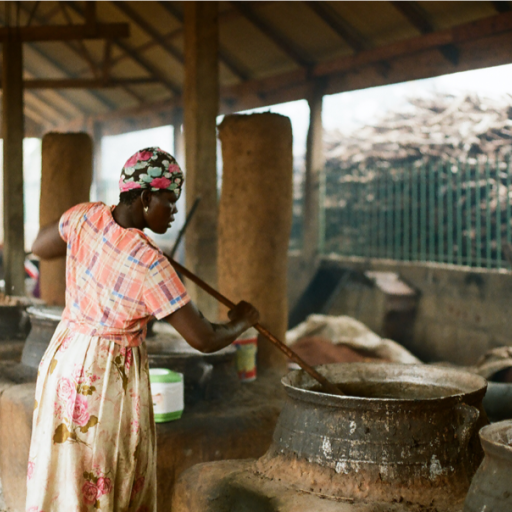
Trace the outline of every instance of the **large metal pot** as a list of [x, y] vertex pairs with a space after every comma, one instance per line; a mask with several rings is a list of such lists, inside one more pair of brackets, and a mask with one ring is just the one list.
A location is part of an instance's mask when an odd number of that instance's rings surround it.
[[508, 420], [484, 427], [480, 432], [480, 437], [485, 455], [484, 460], [475, 475], [471, 484], [464, 507], [464, 512], [512, 512], [512, 421]]
[[24, 297], [11, 297], [10, 303], [4, 304], [0, 304], [0, 340], [24, 340], [28, 335], [30, 328], [30, 324], [26, 309], [30, 304], [30, 300]]
[[62, 317], [63, 307], [55, 306], [48, 306], [42, 307], [38, 306], [34, 306], [27, 309], [27, 313], [30, 320], [31, 328], [25, 343], [21, 360], [22, 364], [33, 368], [37, 368], [45, 352]]
[[185, 404], [191, 405], [202, 400], [212, 400], [221, 398], [224, 394], [232, 392], [234, 386], [239, 384], [234, 363], [236, 349], [231, 346], [214, 353], [204, 354], [192, 348], [182, 339], [163, 334], [158, 334], [146, 341], [148, 353], [149, 367], [154, 368], [166, 368], [184, 374], [185, 396]]
[[473, 475], [483, 456], [477, 435], [478, 427], [487, 423], [481, 404], [486, 388], [486, 380], [471, 373], [439, 367], [369, 363], [321, 365], [318, 370], [351, 396], [336, 396], [319, 392], [316, 382], [302, 371], [293, 371], [282, 380], [288, 396], [274, 433], [272, 447], [257, 464], [258, 471], [266, 477], [278, 480], [295, 489], [334, 498], [382, 502], [407, 502], [439, 511], [452, 510], [454, 506], [461, 507]]

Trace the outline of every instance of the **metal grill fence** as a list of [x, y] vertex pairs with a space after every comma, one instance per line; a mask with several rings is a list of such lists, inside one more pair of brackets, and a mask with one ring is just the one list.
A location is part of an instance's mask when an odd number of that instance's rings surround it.
[[492, 269], [510, 268], [503, 256], [503, 244], [511, 244], [512, 227], [511, 220], [512, 196], [510, 158], [506, 160], [418, 161], [403, 166], [392, 166], [384, 162], [374, 168], [351, 169], [343, 172], [326, 172], [321, 183], [320, 240], [320, 253], [332, 252], [347, 255], [408, 261], [436, 262]]

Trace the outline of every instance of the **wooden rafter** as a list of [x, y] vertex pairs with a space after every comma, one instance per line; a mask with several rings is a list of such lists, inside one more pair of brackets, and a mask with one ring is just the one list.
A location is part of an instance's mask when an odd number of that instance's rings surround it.
[[[78, 50], [82, 57], [88, 64], [91, 72], [94, 77], [98, 77], [98, 68], [96, 64], [89, 53], [83, 41], [80, 40], [76, 42]], [[58, 2], [59, 7], [67, 22], [68, 26], [72, 26], [74, 24], [66, 8], [65, 2]], [[110, 42], [110, 39], [106, 40]]]
[[104, 53], [102, 67], [102, 78], [104, 82], [108, 82], [110, 78], [110, 73], [112, 65], [112, 55], [111, 57], [112, 44], [110, 40], [106, 40], [104, 47]]
[[153, 78], [139, 78], [117, 79], [108, 80], [100, 79], [83, 79], [75, 78], [73, 79], [39, 79], [25, 80], [23, 85], [25, 89], [89, 89], [112, 88], [122, 87], [128, 85], [154, 84], [159, 82]]
[[248, 5], [244, 2], [230, 2], [242, 15], [247, 20], [270, 39], [286, 54], [298, 65], [305, 68], [309, 68], [314, 65], [314, 61], [302, 50], [298, 48], [295, 44], [269, 24], [267, 21]]
[[[246, 80], [249, 78], [250, 74], [246, 67], [236, 60], [224, 46], [219, 43], [219, 60], [236, 76], [242, 80]], [[183, 26], [184, 20], [183, 14], [173, 5], [170, 2], [164, 1], [157, 2], [176, 20]]]
[[25, 26], [30, 26], [36, 12], [39, 6], [40, 2], [39, 0], [37, 1], [35, 1], [33, 6], [30, 12]]
[[492, 3], [495, 9], [498, 13], [503, 13], [512, 11], [512, 7], [509, 1], [493, 1], [490, 3]]
[[[400, 41], [384, 46], [366, 50], [350, 56], [341, 57], [330, 61], [319, 63], [308, 73], [302, 69], [263, 79], [251, 81], [247, 83], [223, 88], [223, 97], [240, 98], [252, 94], [263, 96], [271, 94], [276, 91], [290, 89], [302, 90], [309, 79], [313, 80], [317, 77], [327, 77], [331, 79], [345, 76], [349, 73], [356, 73], [362, 70], [379, 65], [383, 62], [391, 64], [397, 60], [416, 55], [421, 56], [423, 51], [434, 50], [448, 44], [461, 44], [481, 40], [504, 33], [512, 33], [512, 13], [507, 13], [486, 18], [447, 29]], [[293, 99], [304, 97], [303, 93], [299, 92]], [[350, 89], [342, 88], [331, 93]], [[383, 79], [382, 83], [391, 83]], [[365, 87], [373, 86], [368, 83]], [[290, 99], [280, 101], [291, 101]]]
[[28, 105], [29, 104], [45, 117], [50, 123], [60, 122], [64, 119], [69, 121], [70, 117], [68, 113], [64, 113], [60, 110], [53, 106], [53, 104], [49, 103], [47, 97], [45, 97], [41, 94], [34, 91], [24, 93], [25, 101]]
[[[26, 91], [24, 95], [27, 101], [34, 98], [34, 102], [38, 104], [40, 111], [45, 110], [43, 111], [51, 110], [55, 119], [55, 122], [62, 122], [62, 119], [67, 120], [72, 119], [73, 116], [78, 114], [70, 115], [69, 111], [64, 110], [60, 105], [56, 105], [54, 101], [50, 101], [51, 98], [57, 94], [52, 91], [36, 91], [32, 90], [30, 91]], [[83, 111], [76, 107], [75, 108], [79, 115], [83, 115]], [[63, 99], [59, 94], [59, 100]], [[64, 102], [68, 102], [68, 100], [64, 98]], [[44, 110], [42, 107], [44, 105]]]
[[[33, 51], [41, 57], [49, 61], [52, 65], [56, 66], [59, 71], [64, 72], [64, 70], [56, 63], [54, 63], [52, 58], [46, 55], [43, 51], [38, 49], [33, 43], [28, 43], [27, 46]], [[69, 112], [65, 112], [59, 107], [54, 104], [48, 104], [61, 118], [68, 119], [69, 117]], [[60, 95], [61, 100], [68, 104], [72, 109], [79, 112], [83, 115], [83, 111], [82, 111], [66, 98]], [[33, 92], [31, 94], [39, 100], [44, 101], [48, 103], [48, 99], [39, 93]], [[34, 77], [30, 73], [26, 71], [25, 74], [30, 77]], [[3, 18], [0, 18], [0, 24], [5, 22]]]
[[[16, 28], [16, 34], [20, 37], [23, 42], [62, 41], [67, 41], [91, 39], [115, 39], [129, 36], [129, 26], [126, 24], [97, 24], [95, 33], [88, 31], [86, 25], [76, 25], [70, 26], [64, 25], [42, 26], [24, 26]], [[6, 40], [12, 34], [12, 30], [8, 27], [0, 27], [0, 40]]]
[[[170, 91], [175, 95], [181, 95], [181, 87], [176, 83], [166, 77], [161, 71], [148, 61], [136, 53], [133, 48], [131, 48], [125, 43], [119, 40], [115, 40], [113, 44], [118, 47], [124, 52], [141, 67], [152, 76], [156, 78]], [[68, 2], [68, 5], [78, 14], [83, 17], [85, 16], [82, 8], [77, 5], [77, 2]]]
[[157, 42], [157, 44], [176, 60], [181, 66], [184, 62], [184, 58], [182, 53], [171, 45], [162, 35], [155, 31], [155, 29], [138, 14], [129, 4], [129, 2], [121, 1], [111, 1], [110, 3], [125, 15], [143, 31]]
[[[31, 49], [37, 53], [51, 64], [58, 70], [62, 73], [69, 79], [75, 79], [63, 66], [44, 50], [34, 44], [30, 44]], [[88, 91], [90, 95], [91, 95], [101, 103], [103, 104], [103, 106], [110, 110], [114, 110], [116, 107], [116, 105], [98, 93], [94, 91]], [[66, 101], [70, 102], [70, 100], [66, 97]], [[71, 103], [75, 106], [75, 102], [71, 101]], [[82, 113], [87, 114], [87, 112], [84, 112], [81, 108]]]
[[[136, 53], [143, 53], [148, 50], [157, 46], [157, 42], [151, 39], [145, 43], [138, 46], [133, 46], [133, 51]], [[176, 38], [177, 35], [183, 35], [183, 30], [181, 27], [177, 29], [167, 33], [162, 36], [169, 41]], [[116, 57], [111, 60], [111, 67], [113, 67], [125, 60], [131, 57], [125, 53], [121, 53]], [[84, 67], [78, 74], [78, 76], [82, 76], [83, 74], [87, 73], [87, 69]]]
[[330, 6], [327, 2], [321, 1], [306, 1], [307, 6], [312, 10], [334, 31], [356, 52], [368, 49], [372, 46], [372, 43], [361, 33], [336, 12], [334, 8]]
[[[67, 71], [63, 66], [49, 55], [31, 42], [29, 45], [32, 50], [36, 52], [46, 60], [52, 64], [58, 70], [69, 78], [74, 78], [74, 76]], [[111, 102], [95, 91], [89, 91], [90, 96], [91, 95], [105, 107], [110, 110], [114, 110], [116, 106]], [[38, 23], [45, 24], [49, 22], [43, 15], [34, 15], [34, 18]], [[81, 57], [80, 52], [69, 42], [63, 42], [67, 47], [77, 55]], [[21, 8], [24, 9], [23, 2], [21, 3]], [[82, 109], [81, 114], [87, 114]]]
[[[391, 3], [413, 26], [423, 34], [427, 34], [435, 32], [435, 27], [428, 14], [418, 2], [414, 1], [391, 1]], [[439, 47], [439, 50], [445, 58], [453, 64], [457, 64], [459, 57], [459, 52], [455, 45], [451, 44]]]

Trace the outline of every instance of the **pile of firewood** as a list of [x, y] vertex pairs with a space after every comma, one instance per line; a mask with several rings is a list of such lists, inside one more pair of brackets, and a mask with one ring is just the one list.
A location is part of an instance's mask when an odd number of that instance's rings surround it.
[[[396, 246], [397, 239], [402, 250], [405, 244], [408, 259], [421, 248], [411, 246], [413, 239], [419, 240], [413, 230], [435, 232], [435, 239], [429, 236], [435, 247], [427, 247], [427, 253], [435, 253], [438, 260], [443, 261], [442, 253], [450, 253], [454, 261], [461, 258], [473, 265], [478, 261], [504, 259], [500, 245], [510, 237], [510, 203], [512, 199], [508, 160], [512, 151], [512, 97], [502, 101], [483, 99], [473, 96], [454, 97], [440, 94], [432, 99], [411, 99], [408, 111], [391, 114], [375, 126], [366, 126], [348, 136], [332, 132], [326, 134], [326, 196], [324, 201], [326, 226], [326, 250], [354, 254], [367, 249], [369, 245]], [[426, 188], [424, 195], [426, 204], [421, 204], [421, 180]], [[423, 214], [427, 217], [423, 227], [418, 221]], [[417, 227], [412, 225], [412, 219], [418, 219]], [[368, 240], [372, 236], [378, 236], [380, 240]], [[390, 201], [389, 187], [393, 189]]]
[[430, 99], [421, 98], [409, 99], [409, 108], [399, 113], [391, 113], [374, 126], [366, 126], [348, 135], [343, 135], [338, 131], [326, 132], [326, 163], [329, 168], [349, 168], [357, 166], [370, 167], [386, 162], [389, 166], [425, 158], [444, 159], [474, 158], [483, 155], [504, 156], [510, 154], [512, 146], [512, 97], [496, 100], [486, 99], [473, 95], [457, 97], [449, 95], [437, 95]]

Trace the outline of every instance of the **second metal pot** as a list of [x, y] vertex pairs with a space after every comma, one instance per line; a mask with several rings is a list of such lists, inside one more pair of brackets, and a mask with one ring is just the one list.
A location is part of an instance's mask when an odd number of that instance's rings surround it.
[[510, 512], [512, 508], [512, 421], [503, 421], [484, 427], [480, 432], [480, 437], [485, 454], [484, 459], [473, 479], [465, 503], [464, 512]]

